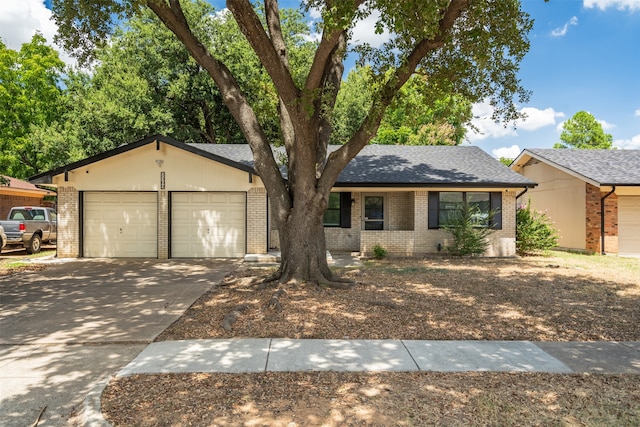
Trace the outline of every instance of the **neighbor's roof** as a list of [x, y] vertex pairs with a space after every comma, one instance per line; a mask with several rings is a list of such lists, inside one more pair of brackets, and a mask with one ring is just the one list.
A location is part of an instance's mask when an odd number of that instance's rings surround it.
[[42, 195], [54, 194], [51, 191], [44, 189], [39, 188], [35, 185], [29, 182], [8, 176], [4, 175], [0, 175], [0, 177], [4, 178], [7, 183], [5, 184], [0, 183], [0, 189], [11, 190], [24, 191], [38, 193]]
[[[509, 169], [478, 147], [470, 146], [430, 146], [368, 145], [347, 165], [334, 185], [338, 187], [358, 186], [362, 187], [373, 186], [387, 187], [408, 186], [445, 186], [506, 187], [529, 187], [537, 185], [527, 178]], [[212, 144], [196, 143], [186, 144], [161, 135], [156, 135], [114, 149], [33, 177], [31, 182], [50, 182], [53, 176], [93, 163], [148, 144], [162, 142], [190, 152], [247, 172], [256, 174], [253, 157], [250, 148], [247, 144]], [[337, 150], [340, 146], [330, 146], [329, 151]], [[274, 149], [282, 152], [282, 148]]]
[[570, 149], [526, 149], [513, 161], [512, 168], [516, 170], [520, 169], [533, 159], [537, 160], [558, 168], [570, 174], [599, 186], [640, 186], [640, 150], [592, 150]]

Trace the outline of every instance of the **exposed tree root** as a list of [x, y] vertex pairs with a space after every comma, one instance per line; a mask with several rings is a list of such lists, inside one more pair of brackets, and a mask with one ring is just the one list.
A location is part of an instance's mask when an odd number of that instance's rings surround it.
[[268, 307], [273, 307], [276, 311], [281, 312], [282, 310], [282, 306], [280, 300], [280, 296], [286, 293], [287, 292], [283, 289], [279, 289], [271, 298], [267, 304]]
[[355, 283], [351, 281], [339, 281], [323, 279], [324, 280], [319, 280], [317, 283], [321, 286], [327, 287], [333, 289], [343, 290], [347, 290], [352, 289], [355, 285]]
[[364, 302], [371, 305], [384, 307], [394, 309], [398, 309], [399, 307], [396, 303], [389, 301], [380, 301], [370, 300], [368, 301], [362, 301]]
[[222, 326], [225, 331], [230, 332], [234, 323], [235, 323], [240, 315], [249, 308], [249, 304], [242, 304], [237, 306], [223, 318]]

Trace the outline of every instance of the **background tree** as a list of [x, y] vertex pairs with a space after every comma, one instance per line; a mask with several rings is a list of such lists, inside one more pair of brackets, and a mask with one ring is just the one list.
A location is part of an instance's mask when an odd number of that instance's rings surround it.
[[563, 130], [560, 136], [561, 142], [555, 144], [553, 148], [597, 149], [610, 149], [613, 147], [612, 142], [612, 135], [605, 133], [600, 123], [590, 113], [583, 111], [579, 111], [570, 119], [563, 124]]
[[[457, 145], [462, 142], [466, 133], [465, 125], [472, 119], [472, 104], [461, 97], [446, 94], [440, 99], [429, 99], [428, 82], [426, 76], [414, 74], [400, 90], [386, 110], [376, 135], [371, 142], [378, 144], [435, 145]], [[357, 131], [372, 104], [372, 69], [366, 66], [357, 68], [350, 72], [338, 95], [333, 116], [333, 130], [332, 143], [341, 144]]]
[[[257, 106], [253, 104], [224, 57], [207, 47], [207, 40], [199, 35], [197, 24], [183, 10], [184, 0], [53, 0], [53, 11], [64, 45], [86, 59], [95, 45], [104, 45], [114, 28], [114, 22], [147, 7], [176, 35], [199, 65], [208, 72], [218, 88], [225, 104], [238, 124], [253, 153], [256, 171], [264, 183], [272, 206], [273, 219], [280, 233], [282, 257], [280, 268], [274, 277], [282, 281], [297, 280], [342, 286], [327, 266], [323, 220], [330, 192], [341, 171], [376, 134], [386, 110], [398, 92], [417, 70], [428, 78], [424, 87], [429, 99], [446, 99], [446, 95], [459, 96], [473, 103], [489, 98], [497, 115], [509, 121], [518, 117], [513, 97], [524, 103], [528, 97], [517, 77], [518, 66], [529, 46], [527, 36], [533, 22], [520, 9], [520, 1], [467, 0], [407, 1], [372, 0], [306, 0], [300, 6], [317, 9], [322, 19], [317, 25], [323, 32], [307, 72], [299, 74], [294, 71], [291, 41], [287, 45], [278, 0], [263, 0], [264, 20], [259, 12], [260, 7], [247, 0], [227, 0], [227, 7], [269, 78], [278, 97], [279, 125], [287, 156], [287, 178], [283, 177], [270, 145], [269, 134], [260, 121]], [[360, 125], [339, 150], [327, 155], [327, 146], [332, 134], [331, 116], [341, 84], [349, 40], [355, 22], [375, 15], [377, 31], [388, 30], [392, 37], [380, 49], [365, 45], [353, 46], [363, 62], [372, 64], [372, 103]]]
[[77, 155], [82, 155], [75, 148], [76, 140], [64, 123], [65, 97], [61, 88], [64, 63], [59, 59], [57, 51], [46, 45], [46, 39], [38, 33], [33, 36], [31, 41], [22, 45], [19, 51], [10, 50], [0, 40], [0, 170], [7, 175], [23, 178], [66, 163]]

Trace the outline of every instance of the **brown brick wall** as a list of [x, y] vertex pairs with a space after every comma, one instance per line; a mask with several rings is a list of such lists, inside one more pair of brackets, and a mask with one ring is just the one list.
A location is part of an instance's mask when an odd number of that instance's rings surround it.
[[4, 220], [7, 219], [9, 212], [12, 207], [19, 206], [52, 206], [47, 203], [43, 203], [43, 197], [28, 197], [24, 196], [4, 195], [0, 195], [0, 219]]
[[[609, 193], [607, 191], [601, 192], [599, 187], [586, 183], [586, 250], [593, 252], [601, 252], [601, 199]], [[618, 253], [618, 198], [615, 193], [608, 196], [605, 200], [605, 252], [614, 253]]]

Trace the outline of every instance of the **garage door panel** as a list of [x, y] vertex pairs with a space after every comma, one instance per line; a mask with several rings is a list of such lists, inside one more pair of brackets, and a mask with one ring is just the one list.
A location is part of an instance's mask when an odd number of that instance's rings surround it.
[[618, 250], [619, 254], [640, 254], [640, 197], [636, 196], [618, 196]]
[[84, 224], [83, 253], [85, 257], [157, 257], [157, 193], [95, 192], [89, 192], [84, 195]]
[[171, 246], [172, 257], [196, 258], [201, 257], [243, 257], [245, 252], [245, 193], [211, 193], [203, 192], [201, 193], [177, 193], [172, 195]]

